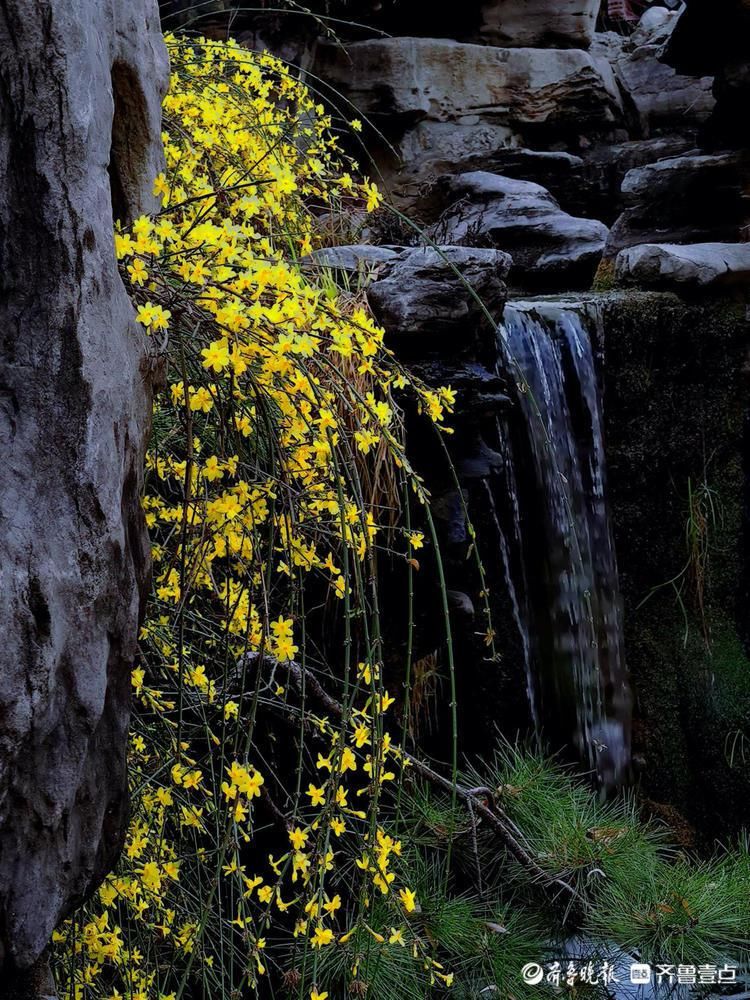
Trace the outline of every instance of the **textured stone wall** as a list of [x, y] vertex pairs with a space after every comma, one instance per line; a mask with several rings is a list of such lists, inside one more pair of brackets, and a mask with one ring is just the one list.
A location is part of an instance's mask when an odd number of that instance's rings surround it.
[[152, 182], [161, 164], [160, 105], [167, 84], [168, 62], [159, 26], [156, 0], [130, 0], [126, 3], [83, 0], [3, 0], [0, 11], [0, 575], [0, 994], [20, 995], [33, 988], [33, 971], [57, 922], [96, 887], [120, 851], [127, 817], [125, 758], [131, 666], [135, 655], [139, 611], [149, 570], [148, 546], [139, 497], [150, 408], [146, 346], [115, 264], [112, 215], [123, 220], [153, 207]]

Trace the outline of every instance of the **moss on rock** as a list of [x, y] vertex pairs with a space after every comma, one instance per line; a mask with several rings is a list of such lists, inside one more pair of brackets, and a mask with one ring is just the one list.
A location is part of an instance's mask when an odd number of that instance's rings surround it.
[[635, 753], [643, 789], [651, 799], [675, 806], [707, 834], [725, 833], [739, 825], [750, 788], [750, 754], [745, 747], [744, 729], [750, 716], [750, 665], [746, 658], [746, 585], [744, 568], [746, 372], [748, 329], [744, 308], [724, 301], [689, 305], [671, 295], [612, 293], [601, 299], [604, 318], [604, 377], [610, 492], [625, 609], [626, 650], [636, 695]]

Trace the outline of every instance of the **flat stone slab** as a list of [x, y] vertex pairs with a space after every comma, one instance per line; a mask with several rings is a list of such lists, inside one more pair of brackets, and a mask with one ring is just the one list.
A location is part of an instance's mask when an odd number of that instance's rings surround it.
[[577, 127], [611, 124], [621, 117], [621, 104], [616, 82], [610, 68], [581, 49], [505, 48], [429, 38], [395, 37], [350, 43], [345, 49], [331, 43], [320, 46], [315, 71], [329, 84], [345, 95], [362, 114], [404, 118], [411, 123], [426, 118], [435, 121], [449, 121], [468, 115], [478, 115], [504, 125], [547, 125]]
[[372, 273], [382, 264], [394, 261], [404, 249], [400, 247], [381, 246], [366, 244], [351, 244], [319, 249], [305, 257], [302, 262], [305, 265], [312, 263], [335, 270], [349, 273], [360, 272]]
[[668, 244], [645, 244], [622, 250], [617, 257], [615, 265], [615, 279], [617, 284], [652, 289], [679, 289], [708, 290], [729, 285], [750, 283], [750, 244], [703, 243], [686, 245]]

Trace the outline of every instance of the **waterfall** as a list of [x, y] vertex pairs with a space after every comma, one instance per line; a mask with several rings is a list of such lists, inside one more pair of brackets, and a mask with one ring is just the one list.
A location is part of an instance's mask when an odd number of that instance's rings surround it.
[[499, 421], [500, 454], [503, 458], [502, 482], [490, 507], [499, 536], [500, 556], [525, 656], [531, 711], [544, 739], [554, 747], [569, 746], [592, 767], [602, 788], [613, 788], [626, 780], [629, 767], [631, 698], [623, 654], [620, 599], [615, 552], [607, 504], [602, 409], [595, 364], [593, 336], [598, 333], [599, 315], [593, 304], [540, 301], [509, 303], [498, 334], [499, 368], [509, 382], [514, 405]]

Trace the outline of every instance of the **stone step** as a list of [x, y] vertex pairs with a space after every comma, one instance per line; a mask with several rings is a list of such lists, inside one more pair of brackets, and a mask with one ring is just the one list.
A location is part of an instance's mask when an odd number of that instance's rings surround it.
[[607, 227], [599, 221], [574, 217], [563, 211], [547, 189], [538, 184], [481, 171], [474, 171], [443, 179], [449, 205], [429, 233], [433, 239], [464, 245], [492, 246], [510, 253], [513, 259], [512, 286], [540, 291], [554, 291], [564, 288], [584, 289], [589, 287], [602, 255], [608, 232]]
[[730, 285], [750, 285], [750, 244], [703, 243], [683, 245], [669, 244], [646, 244], [629, 248], [620, 252], [615, 262], [615, 280], [618, 285], [664, 290], [704, 291], [719, 290]]

